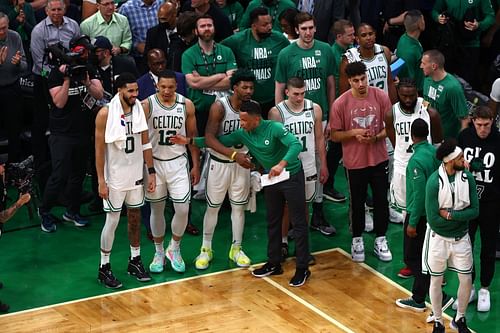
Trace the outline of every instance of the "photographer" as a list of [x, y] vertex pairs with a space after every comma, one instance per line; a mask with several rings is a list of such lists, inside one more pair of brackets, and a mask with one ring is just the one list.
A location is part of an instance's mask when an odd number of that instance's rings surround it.
[[39, 212], [42, 220], [41, 229], [45, 232], [52, 232], [56, 230], [53, 218], [50, 214], [50, 209], [54, 206], [60, 192], [65, 189], [69, 202], [67, 210], [63, 216], [64, 220], [73, 222], [77, 227], [84, 227], [88, 222], [79, 215], [82, 184], [85, 175], [90, 143], [92, 115], [91, 111], [96, 101], [103, 97], [103, 87], [94, 68], [88, 64], [88, 57], [92, 46], [88, 37], [84, 35], [71, 39], [70, 44], [70, 53], [65, 56], [71, 58], [70, 64], [63, 64], [52, 70], [48, 78], [48, 87], [54, 106], [49, 115], [49, 127], [51, 134], [49, 138], [49, 147], [51, 155], [52, 172], [47, 182]]

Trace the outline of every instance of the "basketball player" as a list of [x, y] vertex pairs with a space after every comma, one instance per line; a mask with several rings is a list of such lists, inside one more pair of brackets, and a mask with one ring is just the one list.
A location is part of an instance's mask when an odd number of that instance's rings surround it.
[[[149, 129], [149, 138], [152, 144], [154, 164], [157, 171], [157, 184], [156, 191], [147, 194], [146, 198], [151, 204], [151, 228], [155, 245], [155, 254], [149, 270], [154, 273], [162, 273], [165, 263], [165, 257], [169, 259], [173, 270], [181, 273], [185, 271], [185, 264], [181, 255], [180, 242], [187, 225], [191, 191], [191, 184], [196, 185], [200, 180], [199, 149], [193, 146], [189, 146], [193, 163], [191, 171], [189, 171], [189, 164], [185, 145], [175, 144], [169, 140], [173, 136], [179, 134], [193, 136], [197, 134], [196, 126], [195, 109], [193, 103], [182, 95], [176, 93], [177, 85], [175, 72], [166, 69], [158, 74], [158, 92], [142, 102]], [[164, 212], [167, 196], [173, 203], [175, 212], [171, 222], [172, 236], [168, 248], [164, 250], [165, 223]]]
[[[248, 267], [251, 261], [241, 248], [245, 219], [244, 210], [249, 198], [250, 170], [242, 167], [233, 160], [209, 147], [208, 173], [206, 187], [206, 194], [207, 208], [204, 216], [203, 227], [203, 241], [200, 254], [195, 261], [195, 268], [200, 269], [207, 269], [213, 257], [212, 244], [213, 233], [217, 224], [218, 214], [227, 192], [231, 205], [231, 217], [233, 237], [229, 257], [238, 267]], [[230, 80], [233, 94], [219, 99], [212, 104], [205, 132], [205, 138], [208, 145], [215, 146], [222, 145], [216, 137], [231, 133], [240, 128], [239, 109], [242, 103], [251, 99], [254, 89], [255, 75], [249, 70], [239, 69], [232, 76]], [[237, 146], [234, 151], [246, 154], [249, 150], [244, 146]]]
[[144, 204], [143, 166], [145, 160], [148, 170], [147, 192], [151, 193], [156, 189], [155, 172], [148, 135], [146, 119], [137, 100], [138, 88], [134, 74], [124, 73], [115, 80], [118, 92], [109, 104], [100, 110], [96, 118], [95, 146], [96, 154], [96, 168], [98, 179], [98, 189], [100, 197], [104, 200], [103, 205], [106, 215], [106, 219], [101, 236], [101, 260], [98, 276], [98, 280], [109, 288], [119, 288], [123, 285], [112, 273], [110, 263], [110, 254], [113, 244], [115, 231], [120, 218], [120, 213], [123, 203], [127, 205], [128, 223], [128, 229], [131, 251], [128, 267], [128, 273], [140, 281], [149, 281], [151, 278], [143, 266], [140, 255], [140, 212], [139, 207]]

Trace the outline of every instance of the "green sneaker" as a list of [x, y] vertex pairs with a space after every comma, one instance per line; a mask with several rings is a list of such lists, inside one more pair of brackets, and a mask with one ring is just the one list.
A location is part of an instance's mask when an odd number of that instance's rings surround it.
[[418, 303], [411, 297], [404, 299], [397, 299], [396, 301], [396, 305], [402, 308], [404, 308], [412, 310], [418, 312], [424, 312], [426, 308], [425, 302], [419, 303]]
[[156, 252], [154, 255], [154, 256], [153, 260], [149, 266], [149, 269], [151, 273], [159, 273], [163, 272], [165, 263], [165, 256], [161, 253]]
[[174, 249], [173, 249], [169, 246], [166, 251], [165, 255], [168, 260], [170, 261], [172, 269], [177, 272], [181, 273], [185, 272], [185, 264], [181, 255], [180, 248]]
[[195, 268], [201, 270], [207, 269], [211, 260], [213, 259], [213, 252], [210, 248], [204, 247], [202, 247], [200, 253], [195, 260]]
[[229, 259], [236, 263], [237, 266], [242, 267], [249, 267], [251, 263], [251, 261], [248, 256], [244, 253], [240, 245], [232, 245], [229, 254]]

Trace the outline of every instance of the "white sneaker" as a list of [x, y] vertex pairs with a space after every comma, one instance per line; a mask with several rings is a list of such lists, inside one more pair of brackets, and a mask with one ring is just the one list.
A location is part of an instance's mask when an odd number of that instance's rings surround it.
[[480, 312], [488, 312], [490, 309], [490, 293], [488, 289], [480, 288], [478, 294], [477, 307], [477, 311]]
[[365, 232], [369, 232], [373, 231], [374, 227], [374, 224], [372, 215], [369, 208], [365, 206]]
[[374, 252], [377, 257], [382, 261], [391, 261], [392, 259], [392, 254], [388, 246], [388, 244], [385, 236], [380, 236], [375, 239], [374, 248]]
[[352, 260], [355, 262], [364, 262], [365, 258], [364, 244], [363, 239], [362, 237], [355, 237], [352, 239], [351, 252]]
[[[474, 288], [472, 288], [469, 300], [469, 304], [476, 300], [476, 293]], [[458, 307], [458, 295], [457, 298], [453, 304], [452, 307], [452, 309], [456, 311]]]
[[390, 222], [400, 224], [404, 222], [404, 218], [403, 214], [392, 207], [390, 207], [389, 210], [389, 220]]

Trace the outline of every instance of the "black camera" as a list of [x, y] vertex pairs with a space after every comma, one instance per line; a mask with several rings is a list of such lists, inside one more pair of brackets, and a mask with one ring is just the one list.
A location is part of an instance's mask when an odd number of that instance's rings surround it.
[[66, 69], [64, 75], [69, 77], [73, 80], [79, 82], [85, 80], [88, 73], [87, 66], [89, 54], [93, 52], [94, 48], [91, 43], [89, 37], [85, 35], [81, 35], [72, 39], [69, 44], [70, 49], [69, 50], [64, 47], [61, 42], [49, 45], [44, 52], [47, 59], [47, 63], [54, 68], [58, 68], [62, 65], [66, 65]]
[[20, 194], [33, 193], [33, 184], [32, 180], [35, 173], [33, 165], [34, 161], [33, 155], [31, 155], [21, 162], [17, 163], [11, 163], [6, 165], [6, 169], [5, 173], [6, 177], [6, 184], [16, 187]]

